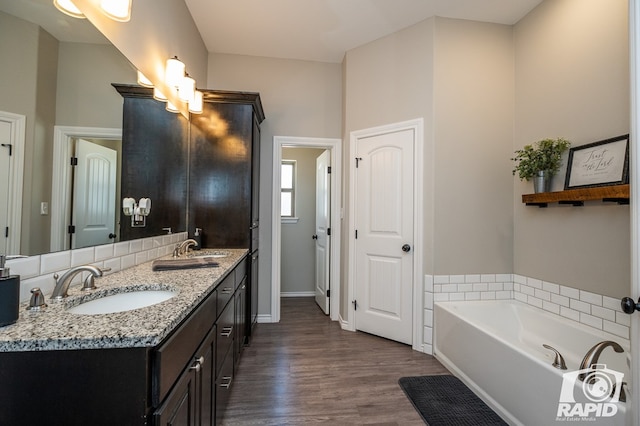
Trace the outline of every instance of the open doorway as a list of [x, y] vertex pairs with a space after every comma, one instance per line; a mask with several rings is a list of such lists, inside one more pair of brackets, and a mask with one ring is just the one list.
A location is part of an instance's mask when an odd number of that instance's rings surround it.
[[[327, 256], [331, 259], [328, 269], [328, 280], [331, 284], [327, 309], [332, 320], [338, 320], [340, 287], [340, 218], [341, 156], [341, 139], [282, 137], [275, 136], [274, 140], [273, 157], [273, 190], [272, 257], [271, 322], [278, 322], [280, 318], [280, 298], [283, 293], [287, 293], [288, 288], [282, 288], [283, 280], [282, 264], [283, 250], [283, 227], [295, 220], [295, 216], [283, 219], [281, 208], [282, 204], [282, 194], [280, 190], [283, 176], [282, 171], [283, 150], [294, 149], [315, 149], [319, 154], [326, 150], [328, 161], [331, 165], [331, 178], [327, 182], [331, 208], [328, 214], [328, 220], [331, 229], [328, 237], [335, 244], [329, 244]], [[310, 296], [315, 295], [315, 268], [307, 273], [314, 285], [314, 289], [309, 285], [304, 294]], [[307, 239], [313, 243], [309, 248], [316, 245], [313, 238], [318, 233], [311, 233]], [[312, 218], [306, 217], [305, 222], [311, 221], [315, 230], [315, 212]], [[314, 156], [314, 174], [316, 168]], [[303, 234], [305, 229], [300, 229]]]

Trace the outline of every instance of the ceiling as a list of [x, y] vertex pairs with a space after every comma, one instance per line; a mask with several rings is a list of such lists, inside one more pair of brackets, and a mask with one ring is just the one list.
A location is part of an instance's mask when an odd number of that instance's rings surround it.
[[370, 42], [434, 16], [490, 22], [511, 25], [518, 21], [543, 0], [232, 0], [185, 0], [198, 29], [209, 52], [236, 54], [340, 63], [346, 51]]
[[[232, 0], [184, 0], [209, 52], [222, 53], [340, 63], [346, 51], [370, 42], [434, 16], [490, 22], [511, 25], [518, 21], [543, 0]], [[0, 9], [21, 18], [38, 24], [60, 41], [70, 42], [107, 43], [106, 39], [85, 19], [72, 18], [56, 11], [51, 0], [0, 0]], [[135, 13], [135, 0], [131, 13]]]

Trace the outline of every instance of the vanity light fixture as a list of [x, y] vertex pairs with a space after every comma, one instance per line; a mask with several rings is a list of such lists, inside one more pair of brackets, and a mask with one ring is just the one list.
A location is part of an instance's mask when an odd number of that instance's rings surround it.
[[193, 101], [189, 102], [189, 112], [195, 114], [201, 114], [203, 111], [203, 93], [197, 90], [194, 92], [194, 96]]
[[165, 83], [169, 86], [177, 88], [179, 87], [182, 81], [185, 76], [185, 64], [176, 57], [171, 58], [166, 61], [165, 72]]
[[71, 0], [53, 0], [53, 3], [56, 8], [62, 12], [72, 17], [82, 19], [86, 18], [82, 12], [75, 6]]
[[195, 85], [196, 81], [187, 74], [181, 80], [178, 90], [179, 97], [182, 101], [190, 103], [193, 101], [195, 93]]
[[179, 113], [180, 111], [171, 101], [167, 101], [165, 109], [170, 112], [175, 113]]
[[154, 87], [153, 83], [141, 72], [138, 69], [137, 74], [137, 83], [143, 87], [152, 88]]
[[101, 0], [100, 6], [104, 14], [110, 18], [116, 21], [121, 22], [128, 22], [131, 17], [131, 0]]
[[167, 102], [168, 100], [168, 99], [159, 89], [154, 87], [153, 92], [153, 98], [156, 100], [163, 102]]

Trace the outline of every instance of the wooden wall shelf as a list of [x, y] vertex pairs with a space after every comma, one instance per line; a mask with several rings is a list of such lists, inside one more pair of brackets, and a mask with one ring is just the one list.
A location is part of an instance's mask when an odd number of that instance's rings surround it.
[[601, 200], [604, 202], [614, 202], [620, 204], [629, 204], [629, 184], [624, 185], [618, 185], [588, 188], [575, 189], [553, 192], [526, 194], [522, 195], [522, 202], [529, 206], [547, 207], [549, 203], [553, 203], [566, 204], [576, 206], [584, 206], [584, 201], [597, 200]]

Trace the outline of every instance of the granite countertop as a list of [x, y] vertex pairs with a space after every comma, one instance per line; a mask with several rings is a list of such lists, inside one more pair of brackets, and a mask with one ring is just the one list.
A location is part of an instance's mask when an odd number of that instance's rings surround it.
[[[69, 297], [62, 302], [55, 303], [47, 298], [48, 307], [42, 312], [26, 311], [27, 303], [21, 304], [19, 320], [14, 324], [0, 329], [0, 352], [88, 349], [138, 347], [153, 347], [160, 343], [213, 290], [230, 269], [235, 267], [246, 253], [247, 249], [222, 249], [229, 252], [229, 256], [216, 259], [220, 266], [168, 271], [153, 271], [151, 261], [95, 280], [97, 289], [87, 293], [81, 292], [80, 286], [75, 285], [69, 288]], [[166, 301], [147, 307], [123, 312], [92, 315], [80, 315], [67, 312], [66, 308], [100, 296], [137, 290], [168, 290], [177, 291], [177, 295]]]

